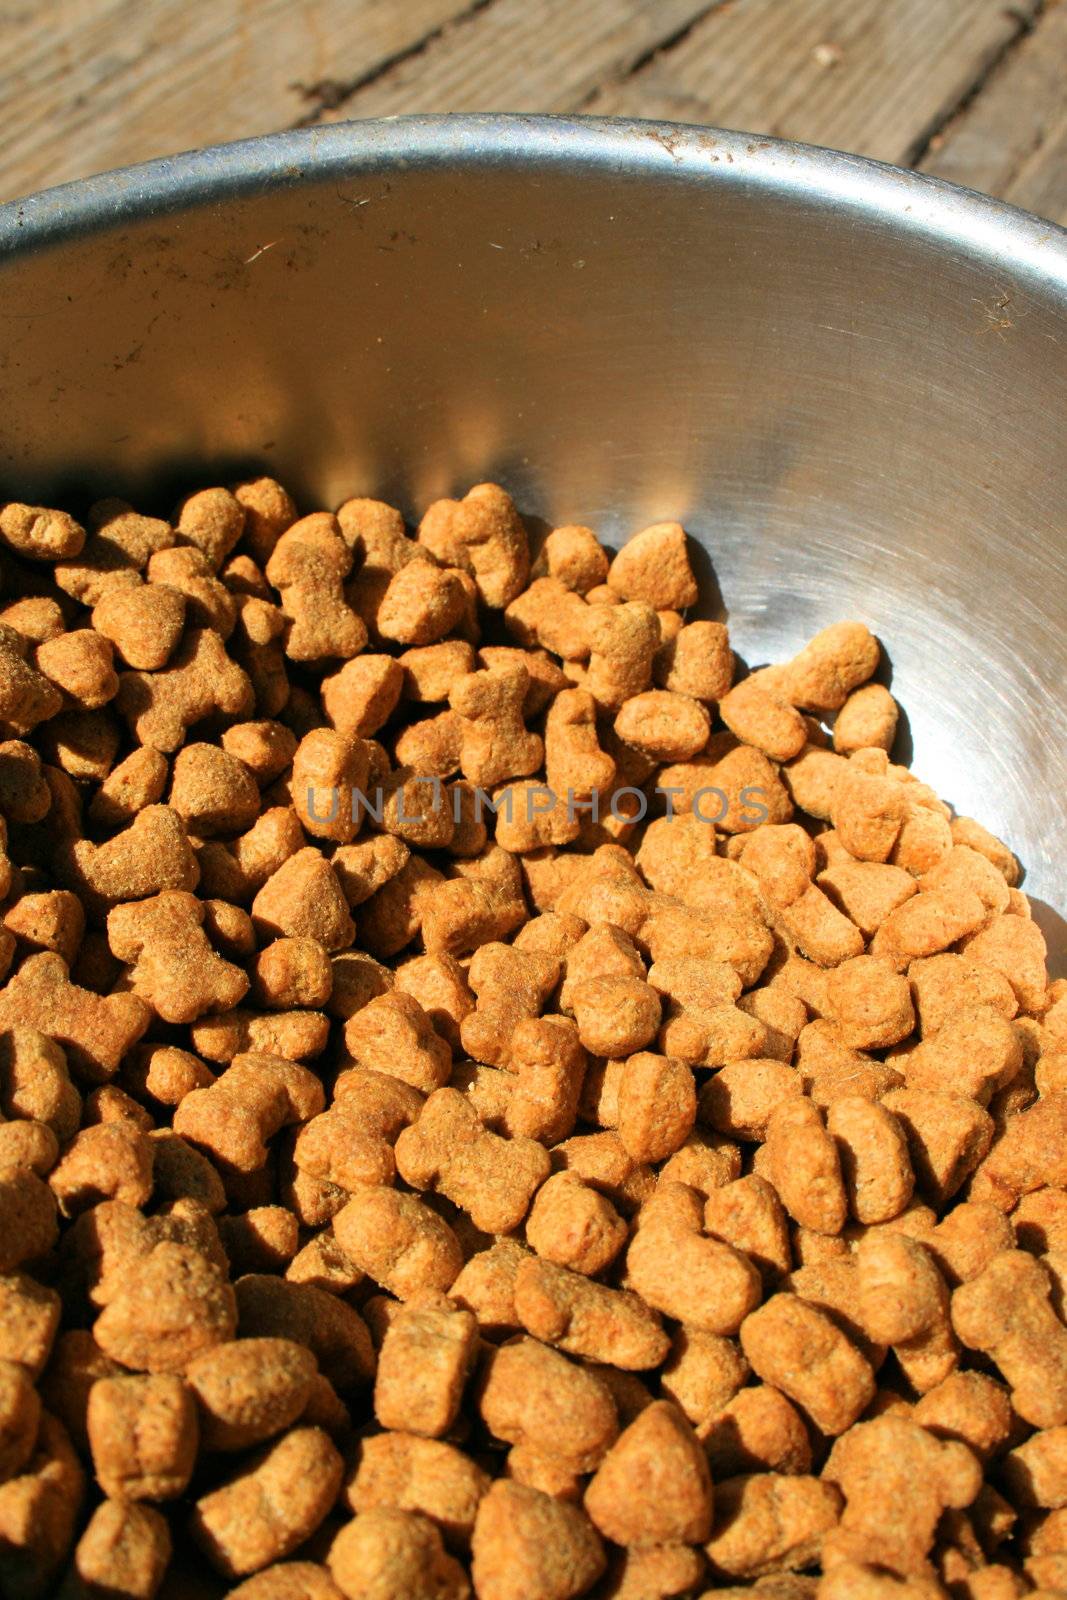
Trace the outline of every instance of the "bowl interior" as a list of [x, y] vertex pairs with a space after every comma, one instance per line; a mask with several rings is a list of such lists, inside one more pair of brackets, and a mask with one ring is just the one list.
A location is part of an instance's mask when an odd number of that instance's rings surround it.
[[374, 492], [415, 513], [431, 498], [492, 476], [536, 519], [588, 523], [614, 544], [649, 521], [678, 517], [699, 543], [704, 613], [728, 616], [736, 649], [751, 666], [776, 658], [842, 615], [865, 619], [884, 640], [916, 770], [956, 806], [1001, 833], [1021, 856], [1056, 969], [1066, 971], [1067, 837], [1067, 449], [1067, 236], [1053, 226], [918, 176], [839, 155], [704, 129], [515, 118], [455, 118], [331, 127], [178, 158], [0, 208], [0, 481], [11, 494], [65, 497], [107, 492], [164, 505], [181, 485], [256, 468], [272, 471], [311, 505]]

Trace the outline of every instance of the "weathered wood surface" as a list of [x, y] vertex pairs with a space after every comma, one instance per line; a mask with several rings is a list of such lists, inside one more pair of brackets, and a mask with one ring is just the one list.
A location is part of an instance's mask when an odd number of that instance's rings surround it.
[[914, 165], [1067, 222], [1067, 0], [39, 0], [0, 0], [0, 126], [0, 198], [192, 146], [338, 118], [471, 110], [565, 111], [672, 118], [777, 134]]
[[473, 0], [148, 0], [0, 0], [0, 195], [6, 198], [107, 168], [205, 144], [262, 133], [318, 117], [326, 104], [477, 5]]
[[971, 187], [986, 190], [1023, 207], [1067, 224], [1067, 4], [1060, 2], [1041, 16], [1037, 26], [989, 76], [981, 91], [933, 143], [920, 164], [921, 169]]

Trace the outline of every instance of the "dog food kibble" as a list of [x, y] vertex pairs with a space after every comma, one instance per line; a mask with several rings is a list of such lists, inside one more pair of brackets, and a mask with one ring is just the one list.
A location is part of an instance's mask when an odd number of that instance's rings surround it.
[[834, 622], [785, 662], [741, 668], [724, 624], [689, 616], [699, 597], [686, 532], [671, 520], [639, 530], [614, 556], [584, 524], [555, 527], [534, 549], [509, 494], [491, 483], [430, 505], [412, 534], [392, 507], [367, 498], [303, 515], [280, 484], [264, 478], [190, 494], [168, 522], [111, 499], [74, 515], [11, 501], [0, 514], [0, 1600], [737, 1600], [1018, 1600], [1067, 1592], [1067, 982], [1053, 980], [1011, 849], [893, 762], [899, 705], [880, 681], [881, 645], [862, 621]]

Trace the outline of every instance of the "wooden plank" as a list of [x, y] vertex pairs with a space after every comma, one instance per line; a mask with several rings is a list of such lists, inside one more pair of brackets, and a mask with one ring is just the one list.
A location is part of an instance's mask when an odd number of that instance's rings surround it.
[[412, 58], [401, 63], [349, 97], [326, 117], [376, 117], [410, 112], [489, 111], [548, 112], [568, 110], [579, 107], [605, 78], [627, 72], [646, 54], [713, 9], [718, 0], [493, 0], [492, 4], [448, 30]]
[[185, 0], [48, 0], [34, 5], [5, 0], [0, 9], [4, 43], [4, 72], [0, 95], [0, 197], [6, 198], [111, 167], [195, 146], [271, 131], [317, 115], [324, 104], [475, 6], [479, 0]]
[[1017, 0], [1012, 10], [1000, 0], [808, 0], [734, 0], [708, 16], [675, 47], [653, 57], [629, 79], [597, 92], [583, 109], [593, 112], [671, 118], [710, 123], [831, 146], [907, 165], [1034, 15], [1040, 0]]
[[921, 170], [997, 195], [1067, 225], [1067, 25], [1067, 5], [1061, 2], [1045, 10], [1033, 30], [989, 77], [978, 96], [949, 123], [920, 162]]

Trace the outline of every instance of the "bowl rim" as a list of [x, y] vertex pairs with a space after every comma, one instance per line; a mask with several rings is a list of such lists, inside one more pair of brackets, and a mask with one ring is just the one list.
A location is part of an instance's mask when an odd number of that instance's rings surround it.
[[0, 204], [0, 261], [129, 224], [281, 188], [416, 167], [474, 171], [508, 166], [591, 173], [606, 170], [621, 176], [742, 187], [801, 204], [863, 214], [890, 231], [918, 232], [969, 255], [984, 255], [1067, 297], [1067, 228], [984, 194], [914, 170], [820, 146], [703, 125], [636, 119], [511, 113], [416, 115], [338, 122], [272, 133], [191, 150], [79, 179]]

